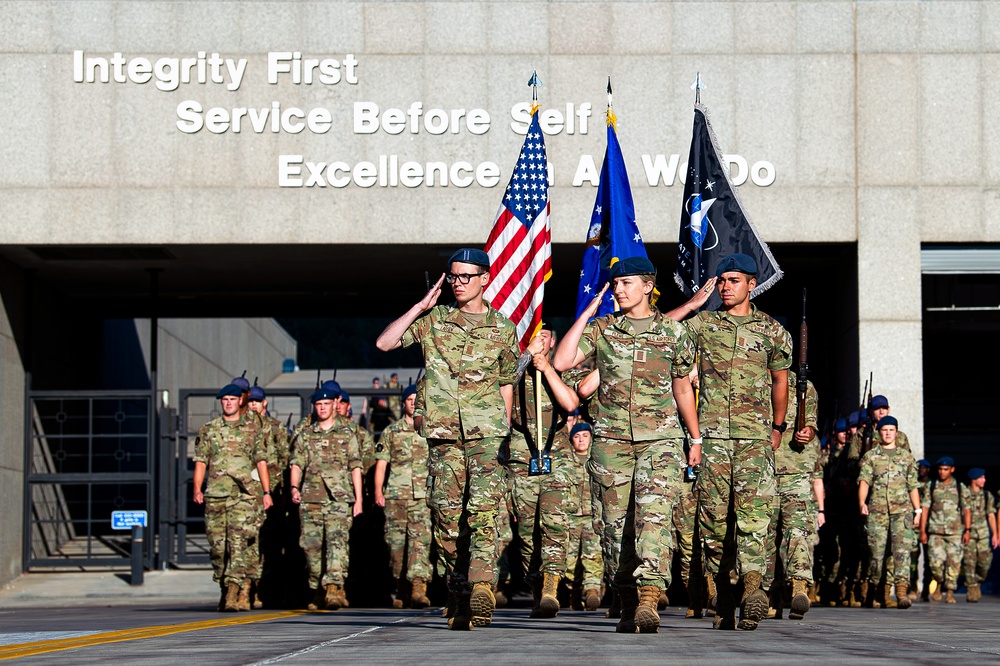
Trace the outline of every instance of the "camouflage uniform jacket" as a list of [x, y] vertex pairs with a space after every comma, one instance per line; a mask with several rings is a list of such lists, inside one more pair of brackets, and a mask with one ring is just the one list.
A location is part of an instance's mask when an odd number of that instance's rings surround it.
[[391, 424], [382, 434], [376, 449], [375, 458], [389, 464], [386, 488], [384, 494], [387, 499], [422, 499], [426, 497], [428, 447], [427, 440], [419, 435], [411, 424], [404, 417]]
[[[786, 417], [787, 428], [781, 439], [781, 444], [774, 454], [775, 474], [809, 474], [811, 479], [820, 479], [823, 475], [823, 467], [818, 436], [814, 436], [805, 446], [794, 441], [797, 409], [796, 400], [797, 395], [796, 384], [797, 378], [795, 372], [788, 372], [789, 393]], [[807, 390], [805, 424], [816, 432], [818, 428], [818, 395], [813, 383], [809, 380]]]
[[702, 312], [685, 322], [696, 339], [699, 358], [699, 422], [702, 436], [710, 438], [770, 440], [772, 419], [770, 371], [787, 370], [791, 365], [792, 343], [790, 334], [775, 320], [751, 303], [751, 313], [742, 324], [724, 311]]
[[583, 363], [597, 368], [600, 373], [600, 384], [597, 395], [597, 412], [593, 426], [594, 436], [618, 440], [643, 441], [673, 438], [678, 439], [684, 436], [672, 390], [672, 379], [685, 377], [693, 370], [695, 347], [685, 326], [666, 317], [654, 309], [654, 320], [643, 333], [637, 334], [626, 316], [619, 313], [597, 318], [588, 324], [578, 344], [585, 357]]
[[937, 479], [933, 479], [929, 482], [927, 494], [922, 500], [921, 504], [928, 512], [926, 528], [928, 534], [949, 535], [961, 534], [964, 530], [964, 523], [962, 514], [968, 502], [966, 488], [953, 477], [949, 483], [944, 483]]
[[503, 437], [509, 434], [509, 425], [500, 386], [513, 384], [519, 351], [515, 327], [507, 318], [489, 306], [481, 325], [470, 324], [455, 306], [436, 306], [415, 321], [403, 335], [402, 345], [406, 347], [416, 343], [421, 344], [427, 375], [422, 388], [423, 420], [422, 435], [428, 438], [453, 439], [477, 439], [489, 437]]
[[986, 539], [991, 536], [987, 517], [996, 513], [996, 507], [994, 495], [985, 489], [974, 491], [971, 486], [965, 486], [965, 494], [967, 501], [965, 507], [971, 511], [971, 539]]
[[914, 508], [909, 497], [909, 491], [917, 489], [917, 469], [916, 462], [910, 452], [897, 449], [886, 450], [880, 447], [865, 454], [861, 460], [858, 482], [865, 481], [870, 486], [868, 504], [870, 512], [887, 514], [912, 513]]
[[579, 505], [575, 515], [583, 516], [592, 515], [591, 478], [587, 468], [587, 463], [589, 459], [589, 453], [581, 455], [572, 450], [566, 457], [565, 464], [567, 471], [567, 477], [570, 482], [573, 500]]
[[255, 478], [256, 463], [267, 460], [266, 439], [256, 420], [240, 416], [238, 420], [230, 422], [220, 416], [203, 425], [199, 431], [195, 444], [194, 462], [205, 463], [207, 485], [203, 496], [210, 498], [220, 498], [243, 495], [259, 496], [264, 490]]
[[264, 418], [266, 432], [268, 433], [267, 442], [267, 452], [268, 468], [272, 489], [281, 483], [284, 471], [288, 468], [290, 453], [290, 443], [288, 430], [282, 422], [266, 414]]
[[361, 455], [358, 439], [354, 431], [348, 424], [348, 419], [337, 416], [331, 429], [323, 430], [318, 423], [305, 427], [294, 441], [290, 464], [297, 466], [302, 470], [300, 495], [302, 503], [321, 503], [331, 501], [353, 503], [355, 499], [351, 470], [361, 467]]

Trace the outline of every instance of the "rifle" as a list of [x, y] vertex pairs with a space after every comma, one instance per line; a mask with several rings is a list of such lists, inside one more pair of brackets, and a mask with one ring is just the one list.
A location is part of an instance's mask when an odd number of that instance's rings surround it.
[[808, 366], [807, 359], [808, 337], [808, 329], [806, 317], [806, 289], [803, 287], [803, 313], [799, 336], [798, 362], [797, 385], [797, 412], [795, 428], [797, 433], [806, 427], [806, 407], [808, 387]]
[[867, 386], [867, 400], [862, 395], [865, 421], [864, 427], [862, 432], [861, 453], [862, 455], [872, 449], [874, 428], [873, 417], [871, 407], [873, 383], [873, 373], [870, 373], [870, 377]]
[[292, 433], [292, 429], [291, 425], [292, 417], [293, 416], [292, 412], [289, 412], [285, 425], [286, 430], [287, 430], [289, 435], [293, 434]]
[[321, 369], [317, 369], [317, 376], [315, 390], [319, 390], [321, 386]]

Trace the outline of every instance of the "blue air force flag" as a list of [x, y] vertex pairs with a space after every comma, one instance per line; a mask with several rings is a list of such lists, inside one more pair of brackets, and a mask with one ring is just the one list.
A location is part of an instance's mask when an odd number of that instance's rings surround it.
[[[625, 165], [613, 120], [607, 127], [607, 147], [602, 167], [596, 200], [592, 215], [582, 262], [577, 300], [576, 317], [579, 316], [609, 279], [610, 267], [616, 261], [632, 256], [648, 257], [636, 223], [634, 206]], [[604, 316], [615, 311], [612, 292], [608, 289], [596, 316]]]
[[[679, 235], [678, 264], [675, 281], [684, 294], [689, 297], [708, 279], [714, 276], [720, 260], [731, 253], [742, 253], [753, 257], [758, 265], [757, 284], [751, 296], [758, 295], [776, 283], [783, 274], [765, 242], [760, 238], [731, 181], [727, 165], [721, 159], [722, 153], [707, 116], [707, 111], [702, 105], [695, 105], [693, 132], [687, 168]], [[716, 309], [722, 304], [716, 292], [705, 306], [710, 310]]]

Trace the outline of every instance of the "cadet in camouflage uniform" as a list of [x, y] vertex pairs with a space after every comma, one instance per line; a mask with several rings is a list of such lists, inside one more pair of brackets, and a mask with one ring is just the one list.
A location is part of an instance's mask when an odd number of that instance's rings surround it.
[[[886, 397], [882, 395], [874, 395], [871, 400], [870, 406], [873, 422], [877, 424], [881, 419], [890, 414], [890, 409], [888, 401]], [[858, 459], [866, 452], [863, 450], [863, 443], [859, 435], [852, 440], [849, 455], [850, 458]], [[907, 435], [901, 431], [897, 433], [896, 447], [902, 450], [911, 451]], [[879, 446], [879, 434], [876, 430], [873, 434], [872, 448]]]
[[316, 415], [316, 422], [302, 429], [292, 443], [290, 482], [292, 501], [300, 506], [301, 544], [307, 560], [310, 587], [314, 592], [313, 601], [308, 605], [309, 610], [336, 609], [349, 606], [344, 587], [349, 565], [349, 533], [353, 519], [362, 513], [361, 460], [358, 438], [345, 420], [336, 413], [336, 404], [341, 398], [338, 390], [320, 388], [311, 397]]
[[[256, 546], [261, 513], [272, 507], [265, 438], [257, 423], [240, 414], [241, 388], [230, 383], [218, 392], [222, 415], [201, 426], [195, 444], [193, 483], [193, 501], [205, 505], [205, 520], [214, 580], [220, 583], [223, 594], [219, 603], [219, 611], [250, 610], [250, 575], [256, 571], [259, 552]], [[207, 477], [207, 486], [202, 490]]]
[[697, 342], [699, 361], [699, 419], [705, 439], [703, 464], [698, 479], [700, 528], [707, 576], [714, 576], [718, 598], [713, 626], [718, 629], [735, 629], [735, 601], [729, 575], [735, 566], [742, 587], [740, 629], [753, 630], [768, 611], [768, 597], [762, 586], [767, 567], [766, 545], [775, 491], [773, 450], [778, 447], [784, 430], [788, 396], [787, 371], [791, 363], [792, 344], [789, 333], [774, 319], [758, 310], [749, 298], [756, 285], [757, 264], [749, 255], [735, 254], [723, 258], [715, 276], [689, 302], [669, 314], [678, 320], [705, 304], [715, 286], [723, 303], [720, 311], [699, 313], [685, 322]]
[[[886, 589], [883, 600], [889, 607], [889, 584], [894, 581], [898, 607], [902, 609], [909, 608], [912, 603], [908, 595], [909, 575], [908, 564], [911, 526], [919, 519], [921, 512], [917, 480], [916, 462], [909, 451], [896, 448], [895, 441], [897, 422], [893, 416], [885, 416], [876, 424], [880, 434], [880, 445], [865, 454], [861, 460], [858, 479], [858, 495], [861, 515], [866, 516], [866, 529], [869, 549], [872, 555], [868, 572], [868, 582], [863, 587], [870, 601], [884, 574], [895, 580], [886, 579]], [[883, 571], [883, 567], [890, 556], [893, 561], [893, 572]]]
[[993, 494], [985, 489], [985, 471], [981, 468], [973, 468], [968, 471], [969, 483], [966, 494], [967, 502], [964, 509], [965, 524], [970, 528], [970, 536], [964, 547], [963, 569], [968, 590], [967, 603], [977, 603], [981, 597], [980, 585], [989, 572], [993, 556], [992, 550], [1000, 546], [1000, 536], [997, 531], [996, 508]]
[[[777, 493], [775, 497], [774, 512], [770, 523], [768, 545], [768, 569], [764, 585], [770, 588], [773, 608], [778, 609], [784, 592], [782, 585], [771, 587], [775, 572], [776, 560], [779, 555], [784, 580], [791, 580], [792, 590], [789, 619], [801, 619], [811, 606], [806, 588], [812, 583], [813, 550], [818, 542], [818, 528], [825, 523], [824, 508], [825, 499], [820, 461], [820, 447], [817, 435], [818, 397], [815, 387], [810, 380], [806, 394], [805, 427], [796, 433], [789, 429], [782, 434], [780, 446], [774, 452], [775, 477]], [[797, 374], [788, 371], [788, 404], [785, 422], [795, 425], [797, 414]]]
[[[290, 453], [289, 433], [284, 424], [270, 415], [267, 410], [267, 399], [265, 391], [255, 383], [248, 392], [248, 409], [259, 416], [263, 424], [267, 445], [267, 457], [272, 496], [275, 506], [264, 515], [259, 530], [260, 554], [261, 560], [259, 574], [255, 580], [261, 582], [254, 593], [253, 608], [263, 608], [262, 596], [274, 599], [274, 605], [283, 605], [280, 600], [289, 586], [284, 578], [285, 566], [282, 558], [287, 520], [287, 503], [283, 481], [287, 470]], [[262, 593], [260, 587], [266, 588]]]
[[961, 565], [963, 545], [969, 541], [971, 525], [965, 522], [966, 490], [953, 476], [954, 460], [946, 455], [937, 461], [938, 479], [930, 482], [927, 494], [922, 501], [923, 512], [921, 516], [920, 533], [921, 543], [927, 544], [932, 581], [930, 585], [931, 599], [936, 602], [941, 600], [941, 587], [946, 591], [946, 603], [955, 603], [954, 594]]
[[609, 273], [620, 312], [587, 321], [598, 312], [607, 284], [571, 327], [555, 356], [556, 369], [567, 370], [583, 363], [598, 370], [600, 381], [589, 470], [600, 489], [605, 534], [603, 539], [605, 572], [621, 599], [621, 617], [615, 630], [624, 633], [659, 631], [658, 604], [661, 592], [669, 587], [673, 549], [672, 514], [683, 487], [683, 471], [686, 465], [681, 418], [692, 437], [691, 463], [699, 462], [701, 443], [689, 373], [694, 369], [694, 345], [685, 326], [664, 316], [649, 302], [655, 285], [655, 268], [645, 257], [629, 257], [616, 262]]
[[[497, 455], [503, 442], [510, 432], [510, 415], [519, 348], [515, 326], [482, 299], [490, 277], [488, 256], [480, 250], [464, 249], [455, 253], [448, 262], [448, 269], [419, 303], [390, 325], [378, 338], [377, 347], [385, 352], [402, 346], [421, 345], [426, 368], [422, 432], [429, 444], [430, 503], [434, 517], [435, 540], [449, 565], [449, 587], [458, 604], [448, 626], [457, 631], [490, 624], [496, 600], [492, 590], [498, 579], [497, 564], [499, 556], [497, 514], [503, 503], [507, 475]], [[435, 306], [446, 276], [456, 297], [456, 305]]]
[[567, 575], [571, 582], [571, 598], [575, 609], [597, 610], [600, 605], [602, 595], [603, 565], [601, 542], [595, 528], [594, 514], [600, 512], [600, 504], [591, 490], [593, 482], [587, 470], [587, 465], [592, 438], [592, 428], [589, 423], [578, 421], [570, 431], [572, 451], [566, 462], [566, 467], [571, 477], [571, 486], [577, 513], [569, 515], [569, 534], [566, 569]]
[[[390, 567], [397, 592], [392, 603], [395, 608], [403, 608], [403, 600], [399, 594], [404, 566], [411, 590], [410, 605], [414, 608], [425, 608], [431, 603], [427, 597], [427, 582], [431, 580], [430, 559], [431, 530], [430, 511], [426, 499], [427, 463], [427, 441], [414, 428], [413, 419], [417, 388], [412, 384], [402, 392], [403, 417], [397, 420], [383, 432], [376, 448], [375, 489], [375, 503], [385, 509], [385, 537], [389, 550]], [[388, 470], [388, 483], [383, 490]]]
[[[560, 607], [557, 599], [559, 582], [564, 575], [567, 561], [566, 547], [569, 537], [569, 515], [579, 511], [572, 491], [572, 476], [570, 472], [570, 441], [565, 426], [567, 413], [577, 408], [579, 400], [574, 390], [565, 385], [548, 359], [555, 344], [555, 338], [550, 329], [544, 327], [528, 346], [536, 370], [542, 379], [541, 402], [541, 442], [537, 433], [536, 372], [526, 372], [522, 380], [515, 385], [510, 439], [504, 456], [508, 463], [511, 495], [521, 549], [521, 561], [526, 570], [525, 580], [532, 586], [534, 601], [532, 617], [554, 618]], [[549, 455], [552, 471], [548, 474], [531, 474], [530, 465], [533, 457], [540, 466], [545, 455]]]

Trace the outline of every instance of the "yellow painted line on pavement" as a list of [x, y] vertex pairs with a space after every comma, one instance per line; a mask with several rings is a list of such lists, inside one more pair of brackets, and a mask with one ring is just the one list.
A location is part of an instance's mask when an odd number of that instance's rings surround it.
[[227, 618], [167, 625], [154, 626], [93, 634], [85, 636], [4, 646], [0, 646], [0, 660], [14, 659], [53, 652], [135, 640], [149, 639], [187, 632], [270, 621], [310, 613], [304, 610], [287, 611], [234, 616]]

